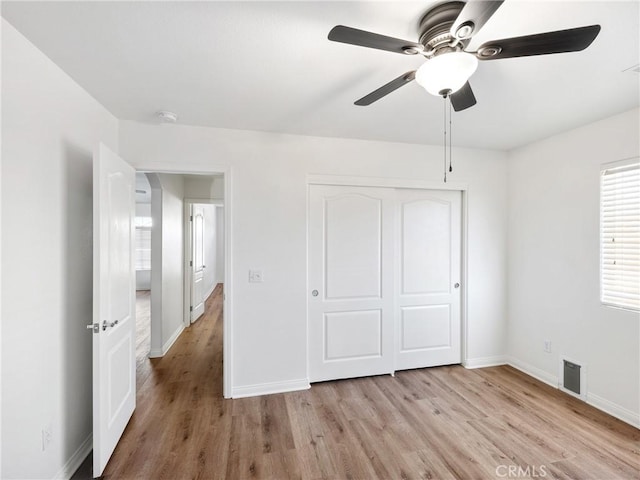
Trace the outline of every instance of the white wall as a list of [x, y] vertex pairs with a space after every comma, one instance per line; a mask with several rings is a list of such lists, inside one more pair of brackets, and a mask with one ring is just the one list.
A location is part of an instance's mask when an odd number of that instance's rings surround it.
[[[288, 382], [299, 385], [306, 379], [306, 297], [306, 217], [307, 173], [390, 177], [442, 181], [442, 149], [438, 147], [300, 136], [181, 126], [165, 126], [161, 128], [123, 120], [119, 131], [122, 156], [141, 169], [207, 172], [231, 167], [231, 192], [225, 192], [225, 209], [231, 204], [233, 220], [231, 226], [233, 266], [232, 274], [234, 325], [233, 362], [233, 382], [235, 389], [285, 388]], [[479, 362], [505, 355], [506, 307], [506, 154], [496, 151], [456, 149], [454, 153], [455, 172], [450, 180], [469, 184], [469, 338], [468, 357]], [[248, 284], [248, 270], [263, 269], [265, 282], [257, 284]]]
[[225, 257], [224, 244], [224, 206], [217, 205], [216, 208], [216, 253], [215, 251], [216, 259], [216, 270], [214, 282], [216, 284], [224, 282]]
[[[551, 383], [558, 383], [560, 354], [587, 364], [588, 401], [640, 426], [640, 331], [638, 313], [602, 306], [599, 301], [599, 174], [602, 164], [639, 155], [640, 135], [640, 111], [636, 109], [509, 152], [509, 316], [508, 349], [514, 363]], [[544, 339], [552, 340], [552, 354], [543, 352]]]
[[206, 267], [203, 280], [203, 290], [205, 293], [205, 299], [209, 296], [215, 287], [216, 283], [217, 260], [216, 255], [217, 244], [216, 217], [217, 207], [212, 204], [202, 204], [204, 211], [204, 223], [205, 227], [204, 236], [204, 259]]
[[224, 199], [224, 179], [222, 175], [217, 175], [213, 176], [209, 175], [184, 175], [184, 198], [205, 200], [214, 199]]
[[183, 287], [184, 229], [183, 204], [184, 188], [182, 175], [150, 174], [149, 179], [152, 190], [152, 201], [151, 212], [153, 221], [152, 242], [151, 313], [152, 319], [150, 357], [163, 356], [183, 329]]
[[[92, 322], [92, 150], [100, 140], [117, 151], [117, 120], [11, 26], [2, 19], [2, 279], [2, 446], [2, 478], [50, 478], [75, 468], [72, 457], [91, 435], [92, 410], [91, 333], [84, 326]], [[49, 448], [43, 452], [41, 429], [50, 424], [52, 436]], [[81, 461], [88, 452], [85, 443], [75, 459]]]

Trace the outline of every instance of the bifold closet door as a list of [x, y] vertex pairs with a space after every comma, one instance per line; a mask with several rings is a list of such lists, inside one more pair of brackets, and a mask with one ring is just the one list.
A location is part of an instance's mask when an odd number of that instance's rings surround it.
[[367, 376], [393, 372], [394, 364], [393, 322], [394, 268], [393, 264], [394, 194], [393, 189], [361, 187], [311, 185], [309, 189], [309, 283], [308, 287], [309, 321], [309, 377], [312, 382], [335, 379]]
[[399, 189], [396, 193], [395, 229], [396, 233], [396, 281], [395, 342], [396, 346], [395, 369], [399, 370], [461, 363], [461, 314], [460, 310], [461, 294], [460, 278], [461, 266], [461, 191], [420, 190]]

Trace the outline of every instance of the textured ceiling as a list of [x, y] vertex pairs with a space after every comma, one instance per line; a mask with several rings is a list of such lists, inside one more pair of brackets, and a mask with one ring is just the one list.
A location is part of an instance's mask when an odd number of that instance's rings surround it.
[[[341, 24], [410, 40], [417, 40], [417, 26], [422, 14], [437, 2], [263, 2], [2, 2], [2, 15], [118, 118], [155, 123], [154, 113], [162, 108], [176, 112], [182, 124], [324, 136], [431, 144], [442, 142], [442, 99], [429, 95], [414, 82], [368, 107], [355, 107], [352, 102], [403, 73], [419, 67], [421, 59], [327, 41], [327, 34], [334, 25]], [[471, 147], [509, 149], [640, 105], [640, 75], [622, 71], [640, 63], [640, 4], [636, 1], [527, 1], [507, 0], [469, 46], [476, 47], [488, 40], [594, 24], [603, 25], [598, 39], [584, 52], [482, 62], [470, 81], [479, 103], [471, 109], [454, 114], [454, 144]]]

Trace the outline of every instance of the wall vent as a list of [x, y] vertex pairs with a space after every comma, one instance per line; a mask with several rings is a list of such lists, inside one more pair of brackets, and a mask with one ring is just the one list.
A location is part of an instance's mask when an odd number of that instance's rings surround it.
[[572, 395], [585, 400], [586, 398], [586, 367], [583, 363], [564, 357], [560, 357], [560, 389]]
[[573, 392], [578, 395], [582, 394], [581, 393], [581, 389], [580, 374], [581, 366], [571, 362], [564, 360], [563, 363], [564, 374], [563, 375], [563, 384], [564, 388]]

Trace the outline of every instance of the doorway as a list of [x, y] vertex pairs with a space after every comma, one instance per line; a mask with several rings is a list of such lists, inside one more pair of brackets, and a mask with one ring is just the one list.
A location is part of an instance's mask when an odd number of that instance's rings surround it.
[[[147, 178], [149, 189], [136, 186], [136, 190], [149, 190], [149, 203], [142, 209], [145, 215], [149, 214], [151, 243], [150, 248], [150, 284], [140, 286], [150, 290], [150, 337], [149, 357], [156, 358], [165, 356], [184, 329], [191, 325], [191, 256], [193, 235], [189, 223], [192, 205], [200, 205], [200, 244], [204, 249], [197, 258], [200, 264], [202, 304], [218, 284], [222, 287], [228, 272], [226, 218], [230, 212], [225, 206], [227, 174], [148, 171], [139, 171], [137, 175]], [[226, 325], [229, 314], [225, 304], [223, 311], [224, 343], [226, 349], [228, 334]], [[225, 364], [224, 387], [225, 394], [230, 391], [227, 372], [231, 366]], [[229, 289], [225, 288], [225, 298]]]
[[224, 204], [222, 199], [211, 199], [206, 202], [202, 200], [185, 199], [185, 291], [184, 298], [185, 306], [189, 307], [188, 315], [185, 315], [185, 324], [195, 323], [204, 313], [205, 302], [212, 294], [215, 288], [223, 286], [224, 278]]

